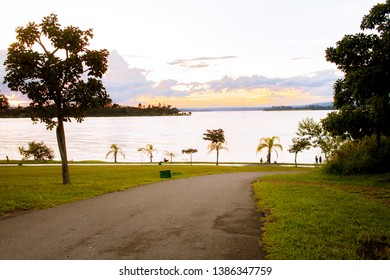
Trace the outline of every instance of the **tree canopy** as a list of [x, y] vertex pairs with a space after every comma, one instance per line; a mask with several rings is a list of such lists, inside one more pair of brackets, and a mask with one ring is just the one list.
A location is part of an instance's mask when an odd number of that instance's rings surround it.
[[343, 78], [336, 81], [334, 85], [334, 106], [339, 110], [331, 113], [323, 122], [325, 128], [332, 134], [354, 139], [358, 139], [375, 134], [379, 143], [380, 135], [390, 135], [390, 128], [388, 124], [390, 120], [390, 9], [390, 0], [383, 4], [377, 4], [370, 11], [368, 15], [364, 16], [360, 27], [362, 31], [370, 31], [365, 33], [363, 32], [352, 35], [346, 35], [336, 43], [336, 47], [331, 47], [326, 50], [326, 59], [330, 62], [335, 63], [344, 74]]
[[40, 121], [46, 123], [48, 129], [56, 128], [58, 145], [62, 161], [63, 173], [63, 184], [70, 184], [70, 179], [68, 169], [65, 135], [63, 123], [69, 121], [74, 117], [78, 122], [82, 122], [88, 109], [108, 105], [111, 101], [100, 79], [107, 70], [107, 57], [109, 53], [107, 50], [88, 50], [89, 42], [93, 37], [92, 29], [82, 30], [77, 27], [69, 26], [62, 28], [58, 21], [57, 15], [52, 14], [43, 18], [41, 23], [30, 22], [24, 27], [17, 27], [16, 32], [16, 42], [10, 45], [6, 59], [4, 63], [6, 70], [4, 81], [12, 91], [18, 91], [28, 96], [30, 103], [32, 118], [34, 122]]

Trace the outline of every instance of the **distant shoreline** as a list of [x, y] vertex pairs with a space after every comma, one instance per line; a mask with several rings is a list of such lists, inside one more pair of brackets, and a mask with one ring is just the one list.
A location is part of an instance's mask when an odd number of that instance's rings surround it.
[[[212, 107], [190, 108], [160, 107], [143, 108], [123, 106], [118, 107], [94, 109], [86, 113], [86, 117], [130, 117], [153, 116], [189, 116], [193, 112], [213, 112], [246, 111], [290, 111], [335, 110], [334, 105], [330, 102], [326, 103], [314, 104], [309, 105], [287, 106], [256, 107]], [[19, 107], [17, 108], [11, 108], [0, 112], [0, 118], [29, 118], [30, 116], [28, 107]]]
[[316, 110], [335, 110], [335, 108], [331, 102], [327, 103], [315, 104], [308, 105], [288, 106], [282, 106], [260, 107], [227, 107], [193, 108], [180, 108], [180, 111], [185, 112], [203, 112], [222, 111], [220, 112], [227, 111], [293, 111]]

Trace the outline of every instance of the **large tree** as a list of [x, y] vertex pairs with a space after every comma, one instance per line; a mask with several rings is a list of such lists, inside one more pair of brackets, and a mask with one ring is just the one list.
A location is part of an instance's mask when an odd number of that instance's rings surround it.
[[108, 105], [111, 101], [100, 79], [107, 70], [107, 57], [110, 53], [106, 50], [88, 50], [89, 42], [93, 37], [92, 29], [82, 30], [73, 26], [61, 27], [55, 13], [43, 18], [41, 23], [30, 22], [24, 27], [17, 27], [16, 32], [16, 42], [10, 45], [5, 63], [7, 73], [4, 79], [4, 83], [8, 83], [8, 87], [14, 91], [19, 91], [30, 99], [31, 117], [34, 122], [40, 121], [46, 123], [48, 129], [56, 128], [57, 141], [62, 161], [63, 184], [70, 184], [64, 126], [64, 122], [71, 121], [72, 116], [79, 122], [83, 121], [86, 111], [92, 108]]
[[225, 137], [223, 129], [207, 129], [205, 134], [204, 132], [203, 135], [204, 135], [203, 139], [211, 142], [208, 146], [209, 150], [209, 154], [210, 153], [215, 150], [217, 154], [216, 163], [216, 165], [219, 165], [219, 151], [224, 149], [228, 151], [227, 147], [226, 147], [222, 145], [227, 143], [226, 142]]
[[381, 135], [390, 135], [390, 15], [390, 0], [383, 4], [376, 4], [363, 19], [360, 28], [364, 31], [368, 30], [369, 32], [363, 32], [352, 35], [347, 35], [341, 40], [336, 43], [336, 47], [331, 47], [326, 50], [326, 60], [336, 64], [345, 76], [334, 83], [334, 106], [339, 110], [330, 114], [323, 122], [325, 128], [333, 134], [354, 139], [360, 139], [366, 136], [375, 135], [378, 143]]

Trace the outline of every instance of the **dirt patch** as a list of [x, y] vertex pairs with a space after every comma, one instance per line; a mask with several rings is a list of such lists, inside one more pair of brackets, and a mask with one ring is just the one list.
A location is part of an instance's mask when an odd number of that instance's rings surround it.
[[389, 260], [390, 258], [390, 241], [388, 237], [384, 236], [379, 240], [370, 240], [362, 243], [359, 249], [358, 250], [358, 255], [361, 259], [370, 260]]

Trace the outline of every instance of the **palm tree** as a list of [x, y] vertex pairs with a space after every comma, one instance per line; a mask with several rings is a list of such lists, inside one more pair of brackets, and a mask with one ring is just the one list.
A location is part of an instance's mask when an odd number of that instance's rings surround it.
[[184, 149], [182, 150], [182, 154], [187, 153], [185, 154], [190, 154], [190, 160], [192, 166], [192, 155], [193, 153], [197, 153], [198, 151], [197, 149], [189, 148], [188, 149]]
[[272, 136], [274, 137], [261, 138], [258, 146], [256, 152], [257, 153], [261, 152], [263, 149], [267, 149], [267, 163], [271, 163], [271, 154], [273, 150], [275, 151], [278, 156], [278, 154], [276, 149], [279, 148], [282, 152], [283, 150], [283, 148], [281, 144], [277, 143], [275, 143], [276, 141], [280, 142], [280, 138], [277, 136]]
[[167, 151], [165, 151], [164, 156], [166, 156], [170, 158], [170, 162], [172, 163], [173, 156], [174, 157], [175, 157], [178, 155], [173, 152]]
[[222, 150], [228, 150], [228, 148], [223, 146], [223, 144], [226, 142], [211, 142], [208, 146], [209, 150], [209, 154], [210, 153], [215, 150], [216, 150], [217, 154], [216, 165], [219, 165], [219, 151]]
[[145, 148], [141, 148], [143, 152], [147, 154], [149, 156], [150, 160], [151, 164], [153, 160], [153, 152], [157, 152], [156, 148], [155, 150], [152, 144], [147, 144]]
[[114, 157], [114, 162], [117, 163], [117, 157], [118, 153], [122, 155], [125, 159], [125, 155], [117, 144], [112, 144], [110, 147], [110, 149], [108, 153], [106, 154], [106, 158], [112, 154]]

